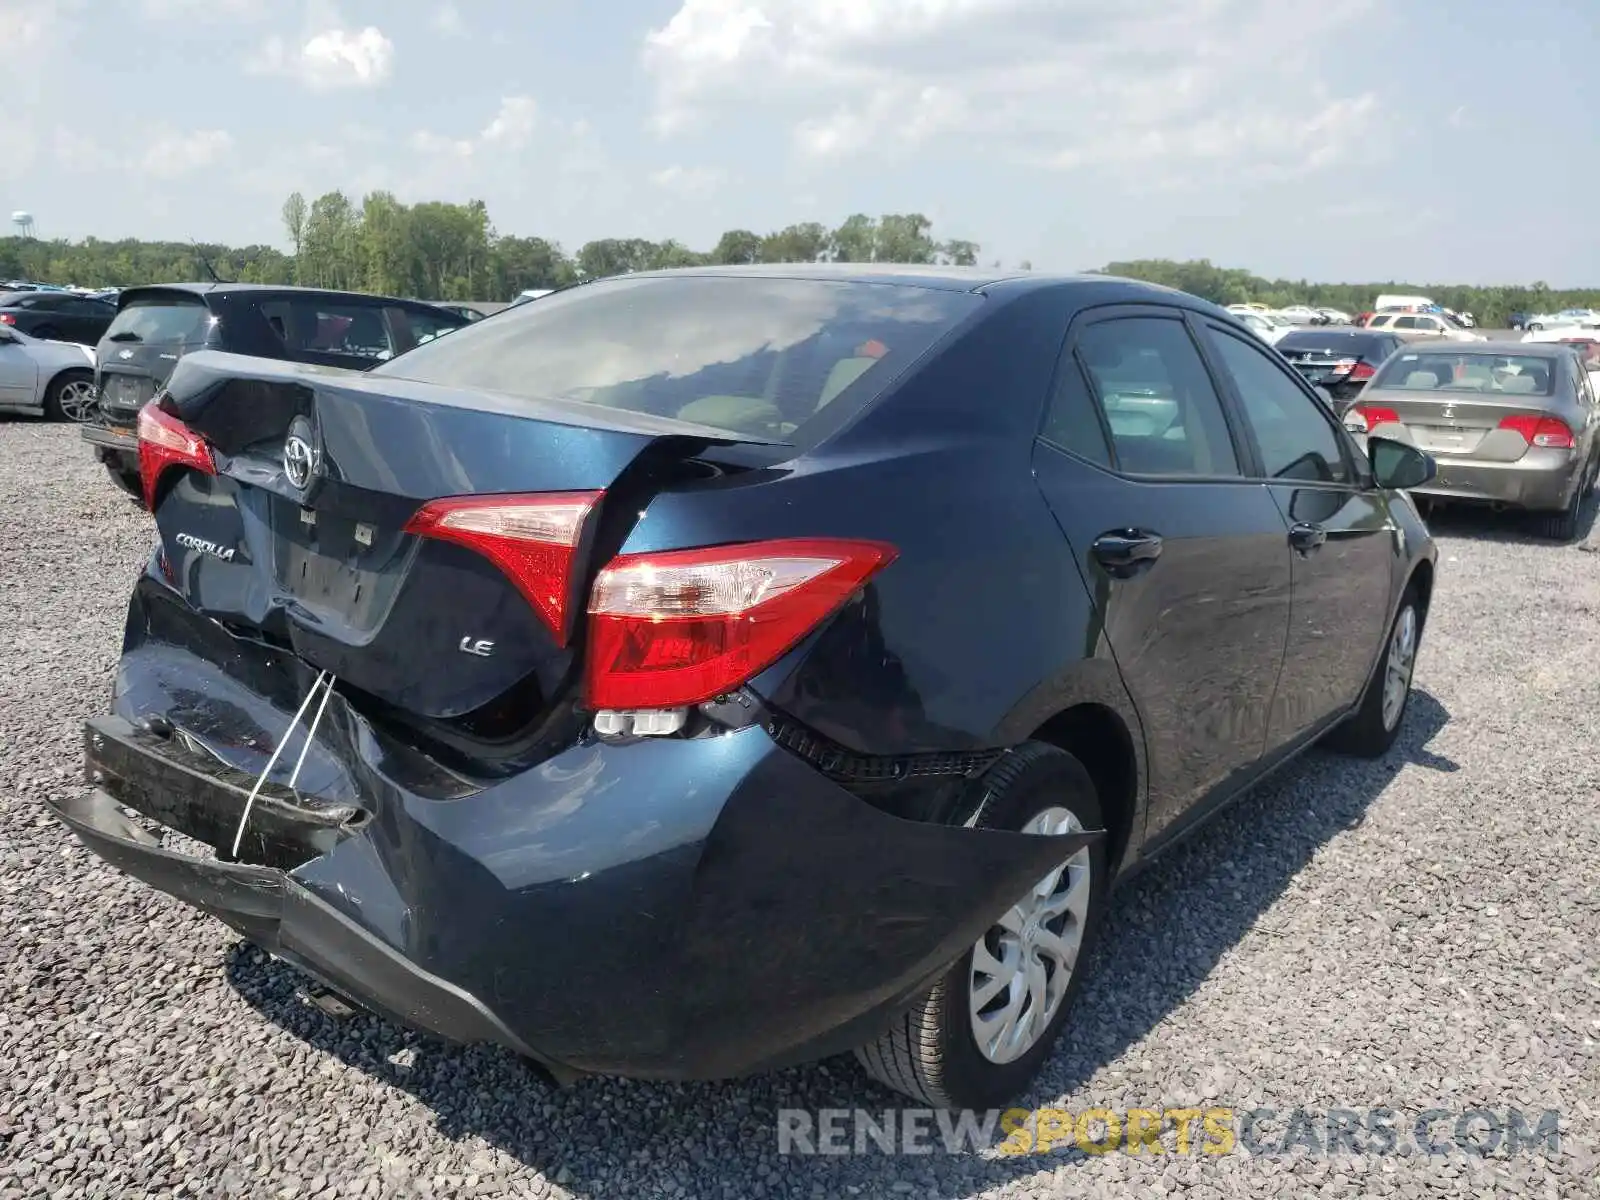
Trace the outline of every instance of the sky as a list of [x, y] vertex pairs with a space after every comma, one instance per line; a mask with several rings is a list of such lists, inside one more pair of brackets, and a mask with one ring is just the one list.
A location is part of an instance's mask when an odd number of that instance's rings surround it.
[[923, 212], [938, 236], [978, 241], [984, 261], [1070, 272], [1130, 258], [1201, 258], [1291, 280], [1600, 284], [1600, 164], [1593, 124], [1600, 111], [1600, 2], [1586, 0], [1126, 0], [264, 0], [0, 0], [0, 212], [30, 211], [39, 236], [288, 243], [279, 213], [288, 192], [393, 190], [403, 201], [484, 199], [499, 233], [550, 237], [570, 251], [596, 237], [673, 238], [705, 250], [728, 228], [769, 231], [800, 220], [836, 225], [851, 213]]

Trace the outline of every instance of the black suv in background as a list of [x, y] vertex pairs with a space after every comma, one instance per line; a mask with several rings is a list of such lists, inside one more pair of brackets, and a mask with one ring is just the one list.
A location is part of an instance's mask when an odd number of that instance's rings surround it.
[[272, 284], [160, 284], [126, 289], [119, 296], [115, 314], [98, 345], [96, 382], [100, 419], [83, 427], [83, 434], [116, 483], [137, 498], [141, 498], [136, 427], [139, 410], [163, 387], [180, 357], [200, 348], [363, 371], [469, 322], [458, 313], [420, 301]]

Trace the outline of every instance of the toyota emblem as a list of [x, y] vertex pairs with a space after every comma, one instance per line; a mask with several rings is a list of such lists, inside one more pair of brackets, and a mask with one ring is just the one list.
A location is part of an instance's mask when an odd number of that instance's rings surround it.
[[309, 425], [298, 418], [285, 441], [283, 452], [283, 467], [285, 476], [290, 484], [298, 490], [305, 490], [310, 483], [316, 466], [316, 451], [310, 439]]

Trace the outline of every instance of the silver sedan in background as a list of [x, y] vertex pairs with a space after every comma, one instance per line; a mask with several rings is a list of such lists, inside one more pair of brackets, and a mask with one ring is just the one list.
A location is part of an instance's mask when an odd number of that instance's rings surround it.
[[57, 420], [88, 421], [94, 414], [98, 405], [94, 387], [95, 349], [79, 344], [41, 340], [13, 328], [0, 325], [0, 411], [41, 415]]
[[1410, 343], [1390, 357], [1343, 417], [1347, 428], [1361, 440], [1370, 434], [1405, 442], [1429, 453], [1437, 463], [1437, 476], [1413, 494], [1443, 501], [1466, 501], [1539, 512], [1546, 536], [1566, 542], [1575, 536], [1582, 505], [1600, 473], [1600, 406], [1582, 355], [1570, 344], [1505, 342], [1450, 343], [1441, 341]]

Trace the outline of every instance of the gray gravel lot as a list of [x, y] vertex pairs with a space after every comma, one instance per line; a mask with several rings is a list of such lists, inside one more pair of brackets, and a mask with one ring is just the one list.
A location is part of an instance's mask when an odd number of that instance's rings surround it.
[[1600, 764], [1600, 554], [1532, 541], [1511, 519], [1448, 515], [1440, 524], [1441, 572], [1409, 722], [1391, 759], [1370, 765], [1314, 754], [1123, 892], [1069, 1036], [1030, 1103], [1121, 1107], [1210, 1102], [1242, 1108], [1562, 1109], [1563, 1154], [1475, 1157], [1105, 1155], [779, 1158], [775, 1110], [894, 1106], [846, 1060], [737, 1084], [683, 1087], [597, 1081], [554, 1091], [498, 1050], [451, 1050], [364, 1016], [336, 1022], [298, 998], [296, 977], [210, 921], [102, 866], [41, 812], [42, 798], [78, 787], [80, 721], [103, 708], [116, 661], [126, 593], [150, 543], [147, 519], [115, 492], [69, 427], [0, 422], [0, 923], [0, 1197], [89, 1196], [1115, 1196], [1287, 1194], [1592, 1196], [1600, 1138]]

